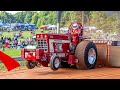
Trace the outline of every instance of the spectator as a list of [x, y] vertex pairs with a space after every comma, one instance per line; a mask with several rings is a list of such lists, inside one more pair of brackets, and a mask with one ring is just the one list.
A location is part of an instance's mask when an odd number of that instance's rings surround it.
[[7, 38], [5, 42], [5, 47], [8, 48], [9, 46], [9, 42]]
[[23, 48], [25, 45], [25, 41], [22, 41]]
[[11, 43], [11, 38], [9, 38], [8, 39]]
[[29, 44], [27, 38], [25, 41], [25, 46], [27, 46]]
[[2, 48], [2, 39], [0, 39], [0, 48]]
[[7, 32], [10, 32], [10, 28], [7, 28]]
[[20, 48], [23, 48], [23, 44], [21, 40], [20, 43]]
[[23, 32], [21, 30], [19, 33], [19, 37], [22, 37]]
[[18, 41], [17, 48], [18, 49], [20, 49], [21, 41]]
[[29, 32], [32, 34], [30, 35], [33, 35], [33, 31]]
[[17, 49], [18, 41], [19, 40], [15, 39], [14, 44], [16, 49]]

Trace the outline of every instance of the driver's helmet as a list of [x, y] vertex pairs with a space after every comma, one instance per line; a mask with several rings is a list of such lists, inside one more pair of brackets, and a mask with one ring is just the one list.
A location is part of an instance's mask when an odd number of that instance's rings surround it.
[[78, 29], [78, 24], [76, 23], [73, 24], [73, 29]]

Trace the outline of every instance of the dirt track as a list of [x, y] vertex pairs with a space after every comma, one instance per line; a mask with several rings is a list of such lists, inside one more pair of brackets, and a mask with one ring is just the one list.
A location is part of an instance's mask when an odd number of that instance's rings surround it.
[[120, 68], [98, 68], [91, 70], [79, 70], [72, 68], [64, 69], [66, 68], [61, 68], [57, 71], [53, 71], [48, 67], [38, 67], [40, 68], [36, 68], [29, 70], [27, 69], [15, 71], [12, 71], [4, 73], [0, 73], [0, 79], [120, 79]]

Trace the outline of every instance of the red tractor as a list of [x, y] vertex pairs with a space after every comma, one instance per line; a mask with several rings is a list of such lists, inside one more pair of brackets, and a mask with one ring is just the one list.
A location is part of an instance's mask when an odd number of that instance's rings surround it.
[[86, 38], [83, 37], [83, 28], [82, 24], [77, 22], [73, 22], [69, 27], [68, 33], [64, 34], [56, 34], [46, 33], [36, 34], [37, 46], [28, 46], [25, 48], [21, 50], [21, 57], [28, 61], [27, 62], [27, 66], [30, 70], [39, 64], [40, 64], [45, 67], [49, 67], [49, 65], [52, 70], [57, 70], [61, 67], [62, 67], [66, 68], [71, 66], [72, 65], [76, 66], [78, 70], [79, 69], [91, 69], [95, 68], [97, 60], [97, 49], [95, 44], [91, 41]]

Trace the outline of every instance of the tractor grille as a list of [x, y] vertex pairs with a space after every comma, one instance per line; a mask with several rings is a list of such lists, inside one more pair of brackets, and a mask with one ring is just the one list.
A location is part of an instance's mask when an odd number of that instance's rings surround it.
[[44, 49], [45, 52], [49, 51], [48, 50], [47, 40], [38, 40], [38, 48], [43, 49]]

